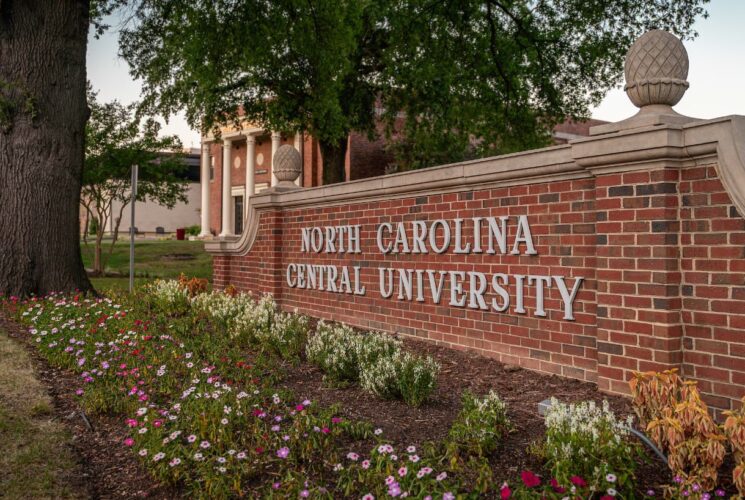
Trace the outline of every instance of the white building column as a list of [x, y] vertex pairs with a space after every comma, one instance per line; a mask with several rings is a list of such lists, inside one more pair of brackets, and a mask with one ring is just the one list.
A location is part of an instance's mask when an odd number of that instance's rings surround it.
[[222, 198], [221, 202], [222, 208], [222, 226], [220, 234], [221, 237], [229, 236], [233, 236], [233, 227], [231, 227], [232, 195], [231, 177], [232, 171], [231, 159], [232, 141], [229, 139], [223, 139], [223, 146], [222, 175]]
[[300, 153], [301, 163], [300, 163], [302, 168], [301, 173], [295, 181], [296, 186], [302, 186], [304, 175], [304, 170], [303, 153], [304, 147], [303, 132], [300, 130], [298, 130], [295, 135], [294, 142], [294, 146], [296, 150]]
[[281, 136], [280, 132], [273, 131], [271, 134], [271, 155], [270, 168], [271, 182], [271, 186], [277, 185], [278, 181], [274, 173], [274, 156], [276, 152], [280, 146]]
[[203, 238], [211, 236], [210, 227], [210, 153], [210, 146], [208, 142], [203, 142], [201, 152], [201, 169], [200, 173], [201, 195], [201, 230], [199, 236]]
[[246, 216], [248, 215], [249, 200], [255, 193], [255, 166], [256, 162], [255, 147], [256, 140], [254, 135], [247, 135], [246, 138], [247, 143], [246, 164], [245, 196], [244, 203], [244, 208]]

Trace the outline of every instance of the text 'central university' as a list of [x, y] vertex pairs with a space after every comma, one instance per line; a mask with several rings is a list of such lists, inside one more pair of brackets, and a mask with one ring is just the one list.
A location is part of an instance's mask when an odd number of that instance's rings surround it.
[[[564, 320], [574, 320], [573, 303], [584, 279], [577, 276], [570, 288], [563, 275], [508, 274], [499, 272], [490, 275], [475, 271], [417, 269], [378, 267], [379, 292], [381, 297], [409, 301], [441, 303], [446, 285], [450, 295], [445, 299], [450, 306], [500, 312], [511, 311], [518, 314], [526, 314], [526, 297], [534, 301], [532, 311], [535, 316], [545, 317], [544, 299], [549, 289], [555, 288], [561, 296]], [[402, 254], [476, 254], [537, 256], [527, 216], [521, 215], [511, 218], [507, 216], [446, 220], [399, 222], [394, 224], [386, 222], [378, 224], [375, 231], [377, 248], [383, 255]], [[285, 271], [288, 287], [360, 295], [366, 295], [366, 288], [361, 282], [361, 266], [341, 266], [314, 264], [290, 263]], [[361, 224], [302, 228], [301, 241], [301, 253], [318, 253], [361, 254]], [[463, 228], [470, 230], [471, 238], [464, 237]], [[513, 222], [515, 226], [511, 240], [509, 226]], [[486, 234], [486, 245], [482, 240], [482, 234]], [[527, 294], [527, 288], [532, 288], [533, 293]]]

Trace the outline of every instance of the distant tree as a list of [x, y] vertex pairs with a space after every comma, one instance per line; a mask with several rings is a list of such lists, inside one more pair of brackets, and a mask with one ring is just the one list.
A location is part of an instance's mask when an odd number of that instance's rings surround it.
[[[159, 136], [160, 125], [153, 119], [141, 119], [135, 112], [137, 104], [123, 105], [116, 101], [101, 104], [97, 102], [95, 94], [89, 91], [88, 105], [90, 109], [90, 116], [86, 128], [85, 161], [80, 202], [91, 219], [96, 221], [93, 272], [101, 275], [118, 239], [122, 216], [126, 207], [132, 202], [131, 181], [131, 170], [133, 165], [139, 165], [138, 178], [137, 201], [149, 201], [171, 208], [178, 202], [186, 202], [187, 181], [180, 175], [186, 168], [183, 158], [181, 141], [175, 136]], [[113, 221], [113, 229], [107, 255], [103, 256], [104, 234]]]
[[[234, 121], [240, 108], [247, 119], [271, 128], [284, 130], [305, 129], [319, 140], [324, 166], [324, 184], [343, 180], [347, 138], [350, 130], [375, 135], [379, 118], [386, 124], [386, 131], [403, 166], [413, 168], [459, 159], [471, 154], [505, 153], [546, 144], [551, 126], [567, 117], [582, 118], [620, 78], [623, 58], [630, 44], [647, 29], [655, 26], [690, 38], [694, 19], [704, 13], [704, 0], [625, 0], [603, 1], [571, 0], [407, 0], [249, 0], [219, 1], [145, 0], [140, 2], [121, 38], [121, 52], [144, 83], [145, 103], [167, 115], [185, 108], [189, 122], [204, 129]], [[404, 126], [396, 132], [394, 125], [403, 112]], [[382, 116], [375, 116], [376, 101], [382, 106]]]

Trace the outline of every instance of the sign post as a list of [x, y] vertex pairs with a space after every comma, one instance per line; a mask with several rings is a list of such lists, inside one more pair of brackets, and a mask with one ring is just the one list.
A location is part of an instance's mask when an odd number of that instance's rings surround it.
[[129, 292], [132, 293], [134, 289], [134, 250], [135, 228], [135, 209], [137, 193], [138, 165], [133, 165], [131, 175], [131, 206], [130, 229], [130, 244], [129, 267]]

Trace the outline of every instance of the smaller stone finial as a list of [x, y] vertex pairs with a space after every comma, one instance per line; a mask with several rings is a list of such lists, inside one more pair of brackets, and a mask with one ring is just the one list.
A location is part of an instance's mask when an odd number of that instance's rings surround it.
[[624, 71], [626, 82], [624, 89], [634, 105], [640, 108], [653, 105], [673, 106], [678, 103], [690, 85], [686, 80], [688, 74], [689, 64], [687, 52], [682, 42], [676, 37], [668, 32], [660, 30], [651, 30], [640, 37], [632, 46], [626, 56]]
[[625, 59], [624, 71], [626, 83], [624, 89], [632, 103], [640, 109], [637, 114], [623, 121], [590, 127], [590, 135], [600, 135], [635, 128], [663, 125], [679, 125], [690, 122], [696, 119], [681, 115], [671, 108], [681, 100], [689, 85], [687, 81], [689, 62], [687, 52], [681, 40], [669, 32], [655, 29], [647, 32], [637, 39], [630, 48]]
[[298, 188], [294, 183], [302, 172], [301, 157], [299, 153], [293, 146], [287, 144], [279, 147], [275, 153], [273, 159], [273, 172], [279, 182], [277, 187], [290, 188]]

